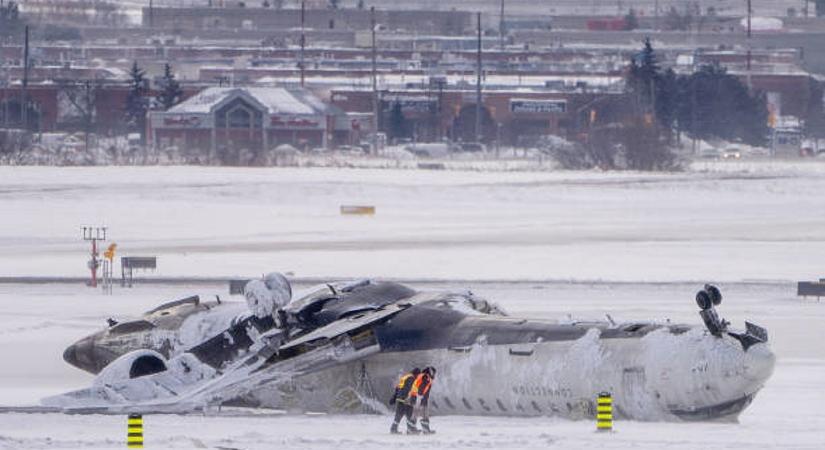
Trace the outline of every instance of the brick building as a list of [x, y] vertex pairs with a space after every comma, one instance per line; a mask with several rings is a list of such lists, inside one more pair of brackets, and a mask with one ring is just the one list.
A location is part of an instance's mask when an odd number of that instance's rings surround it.
[[[586, 106], [597, 99], [608, 97], [617, 97], [621, 91], [611, 92], [558, 91], [534, 89], [508, 89], [485, 90], [482, 95], [482, 142], [498, 141], [509, 144], [521, 144], [546, 134], [566, 135], [575, 128], [578, 117]], [[409, 138], [425, 141], [447, 138], [456, 141], [475, 141], [476, 93], [471, 89], [457, 89], [452, 86], [449, 90], [433, 89], [393, 89], [380, 92], [379, 111], [379, 128], [391, 135], [394, 110], [401, 110]], [[331, 93], [331, 102], [351, 114], [369, 114], [372, 110], [372, 92], [365, 89], [334, 89]], [[369, 129], [370, 124], [365, 124], [360, 128]]]
[[306, 90], [295, 88], [260, 87], [234, 88], [211, 87], [206, 89], [167, 111], [154, 111], [149, 113], [148, 130], [148, 141], [156, 148], [175, 147], [212, 155], [244, 149], [254, 153], [269, 150], [280, 144], [287, 143], [300, 148], [313, 147], [327, 147], [339, 142], [348, 142], [352, 129], [352, 123], [343, 111], [336, 107], [327, 104]]

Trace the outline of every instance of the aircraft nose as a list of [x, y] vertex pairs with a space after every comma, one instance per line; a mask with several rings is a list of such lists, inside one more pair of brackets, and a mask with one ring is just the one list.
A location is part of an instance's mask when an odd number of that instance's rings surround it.
[[63, 354], [63, 358], [68, 364], [89, 372], [94, 373], [98, 372], [94, 354], [94, 340], [90, 337], [82, 339], [66, 348]]

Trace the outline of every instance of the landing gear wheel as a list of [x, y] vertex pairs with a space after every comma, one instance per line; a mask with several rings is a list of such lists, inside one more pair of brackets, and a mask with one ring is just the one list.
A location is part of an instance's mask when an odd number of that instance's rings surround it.
[[710, 295], [707, 291], [703, 290], [704, 291], [699, 291], [696, 295], [696, 302], [701, 310], [706, 310], [711, 308], [713, 304], [712, 299]]
[[709, 285], [705, 285], [704, 291], [707, 292], [711, 299], [714, 306], [720, 305], [722, 300], [722, 295], [719, 289], [715, 286], [707, 284]]

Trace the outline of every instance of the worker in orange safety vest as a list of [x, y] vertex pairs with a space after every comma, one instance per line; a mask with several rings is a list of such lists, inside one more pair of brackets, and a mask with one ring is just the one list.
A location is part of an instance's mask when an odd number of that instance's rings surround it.
[[430, 366], [425, 368], [416, 378], [409, 395], [411, 400], [410, 403], [414, 410], [413, 417], [413, 427], [418, 419], [421, 418], [421, 432], [425, 434], [433, 434], [436, 432], [430, 428], [429, 415], [429, 398], [436, 371], [434, 367]]
[[401, 376], [397, 384], [393, 395], [389, 402], [390, 405], [396, 405], [396, 411], [390, 432], [392, 434], [400, 434], [398, 427], [402, 417], [406, 417], [407, 425], [407, 434], [419, 434], [420, 432], [415, 425], [412, 415], [413, 413], [413, 407], [410, 402], [410, 393], [414, 384], [421, 372], [420, 368], [415, 368], [411, 371]]

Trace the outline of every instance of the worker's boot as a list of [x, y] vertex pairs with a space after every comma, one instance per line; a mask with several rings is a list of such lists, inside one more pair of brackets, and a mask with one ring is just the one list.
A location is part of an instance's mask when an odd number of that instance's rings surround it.
[[416, 435], [421, 434], [421, 431], [416, 427], [415, 422], [414, 420], [409, 420], [408, 418], [407, 423], [407, 434], [410, 435]]
[[398, 423], [393, 423], [391, 427], [390, 432], [392, 434], [401, 434], [398, 430]]
[[435, 431], [430, 428], [429, 423], [429, 419], [422, 419], [421, 421], [421, 425], [422, 433], [425, 434], [435, 434]]

